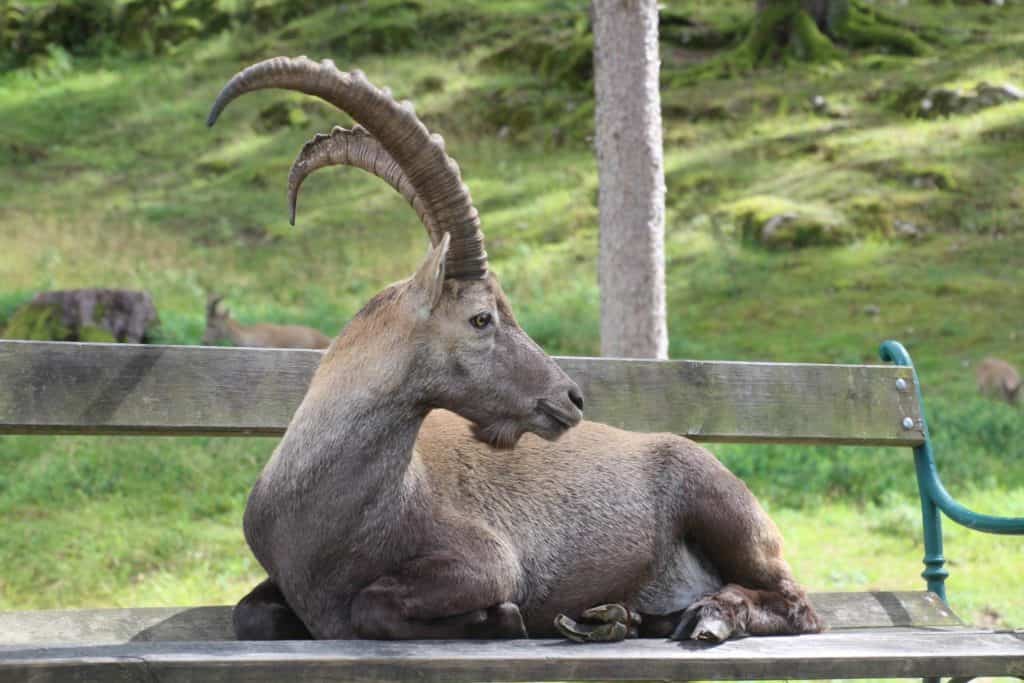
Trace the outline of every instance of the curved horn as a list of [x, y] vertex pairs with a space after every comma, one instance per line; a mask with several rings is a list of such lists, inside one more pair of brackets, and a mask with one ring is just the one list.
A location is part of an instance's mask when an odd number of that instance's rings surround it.
[[227, 105], [241, 95], [258, 89], [279, 88], [299, 91], [318, 97], [348, 113], [368, 130], [399, 165], [437, 223], [437, 232], [430, 236], [435, 244], [442, 232], [451, 232], [452, 242], [446, 266], [447, 276], [457, 278], [480, 278], [486, 276], [487, 264], [478, 214], [472, 203], [468, 189], [462, 182], [458, 166], [445, 152], [443, 139], [437, 135], [431, 135], [408, 103], [399, 104], [388, 94], [372, 85], [360, 71], [342, 72], [329, 60], [318, 63], [304, 57], [293, 58], [277, 57], [253, 65], [236, 74], [223, 88], [213, 104], [207, 123], [212, 126]]
[[320, 168], [335, 165], [353, 166], [369, 172], [385, 181], [404, 197], [414, 209], [430, 235], [432, 244], [440, 240], [436, 223], [400, 166], [372, 135], [358, 124], [351, 130], [336, 126], [327, 134], [318, 134], [305, 144], [291, 167], [288, 179], [288, 196], [291, 225], [295, 222], [297, 198], [299, 190], [305, 178]]

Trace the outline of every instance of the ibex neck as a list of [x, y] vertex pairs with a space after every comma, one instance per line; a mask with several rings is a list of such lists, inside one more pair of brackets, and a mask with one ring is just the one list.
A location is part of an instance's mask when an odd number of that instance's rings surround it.
[[[409, 531], [410, 512], [425, 505], [427, 483], [414, 452], [415, 440], [428, 410], [410, 389], [409, 368], [415, 365], [396, 341], [384, 338], [369, 347], [347, 340], [328, 351], [278, 447], [249, 498], [245, 516], [245, 535], [258, 559], [273, 577], [285, 581], [286, 567], [298, 562], [315, 574], [323, 570], [342, 583], [360, 586], [384, 570], [381, 565], [414, 551], [418, 535]], [[381, 543], [391, 543], [386, 551]]]
[[[279, 514], [286, 512], [295, 522], [331, 520], [331, 524], [347, 528], [350, 534], [359, 535], [373, 527], [394, 524], [418, 483], [409, 474], [416, 437], [427, 412], [408, 391], [403, 363], [374, 363], [371, 359], [341, 358], [336, 354], [324, 360], [271, 461], [265, 466], [258, 495]], [[336, 534], [343, 530], [335, 527], [331, 533]]]
[[297, 484], [324, 485], [334, 490], [336, 499], [351, 498], [375, 497], [392, 488], [399, 486], [412, 455], [416, 437], [425, 416], [415, 405], [398, 400], [396, 396], [373, 396], [372, 390], [362, 389], [330, 396], [307, 397], [296, 413], [275, 456], [279, 466], [294, 476]]

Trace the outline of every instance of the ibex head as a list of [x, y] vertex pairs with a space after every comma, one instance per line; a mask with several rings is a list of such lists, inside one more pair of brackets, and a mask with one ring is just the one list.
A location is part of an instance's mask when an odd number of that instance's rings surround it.
[[223, 297], [216, 294], [209, 294], [207, 298], [206, 313], [206, 325], [202, 341], [202, 345], [214, 345], [221, 341], [229, 338], [227, 324], [230, 317], [230, 310], [219, 308], [219, 304]]
[[348, 113], [361, 125], [349, 130], [337, 127], [328, 135], [319, 135], [304, 146], [289, 176], [289, 200], [294, 221], [297, 192], [305, 176], [319, 168], [337, 164], [357, 166], [385, 180], [410, 202], [426, 228], [433, 246], [415, 275], [380, 292], [348, 325], [322, 363], [310, 391], [351, 383], [352, 373], [372, 375], [378, 386], [389, 385], [426, 411], [433, 408], [449, 409], [474, 422], [476, 438], [499, 447], [512, 447], [525, 431], [553, 440], [580, 421], [583, 399], [577, 386], [518, 325], [495, 277], [488, 270], [479, 218], [456, 164], [445, 152], [443, 138], [429, 133], [408, 102], [397, 103], [388, 92], [375, 88], [360, 72], [342, 73], [332, 63], [279, 57], [253, 65], [234, 76], [215, 101], [208, 121], [211, 126], [230, 101], [249, 91], [273, 87], [301, 91], [321, 98]]
[[1008, 378], [1004, 380], [1004, 388], [1006, 395], [1007, 402], [1015, 406], [1019, 401], [1021, 387], [1024, 386], [1019, 378], [1014, 379]]

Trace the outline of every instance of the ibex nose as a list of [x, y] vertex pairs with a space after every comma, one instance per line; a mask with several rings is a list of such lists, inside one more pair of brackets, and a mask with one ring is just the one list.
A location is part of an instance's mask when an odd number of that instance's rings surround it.
[[584, 407], [584, 400], [582, 395], [580, 391], [577, 387], [573, 387], [568, 390], [569, 399], [581, 412]]

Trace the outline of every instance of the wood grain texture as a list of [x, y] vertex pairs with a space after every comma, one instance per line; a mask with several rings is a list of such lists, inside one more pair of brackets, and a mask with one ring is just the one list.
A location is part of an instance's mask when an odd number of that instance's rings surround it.
[[880, 677], [985, 676], [1024, 676], [1024, 633], [982, 631], [905, 629], [816, 634], [792, 637], [745, 638], [713, 646], [653, 639], [583, 646], [559, 640], [481, 641], [327, 641], [130, 643], [121, 645], [0, 649], [0, 683], [66, 681], [158, 681], [169, 683], [199, 680], [213, 682], [246, 681], [336, 680], [355, 681], [543, 681], [688, 680]]
[[933, 627], [944, 628], [964, 626], [963, 622], [936, 594], [925, 591], [901, 591], [895, 592], [874, 591], [870, 592], [838, 592], [810, 593], [810, 600], [828, 628], [833, 631], [853, 629], [906, 627]]
[[[301, 350], [0, 341], [0, 433], [227, 435], [280, 435], [298, 404], [320, 359], [320, 351]], [[920, 416], [911, 371], [899, 367], [685, 361], [652, 361], [567, 357], [556, 360], [580, 385], [586, 398], [586, 418], [640, 431], [671, 431], [702, 441], [877, 444], [910, 446], [921, 443]], [[907, 388], [897, 390], [897, 379], [904, 379]], [[903, 419], [910, 418], [912, 429], [903, 428]]]
[[[130, 641], [205, 641], [234, 639], [231, 623], [231, 608], [227, 606], [206, 607], [69, 610], [53, 610], [0, 613], [0, 643], [7, 645], [37, 645], [53, 643], [87, 643], [91, 645], [123, 643]], [[946, 628], [963, 626], [956, 615], [934, 594], [925, 592], [870, 592], [814, 593], [810, 599], [829, 628], [834, 631], [852, 629], [906, 627], [923, 627]]]

